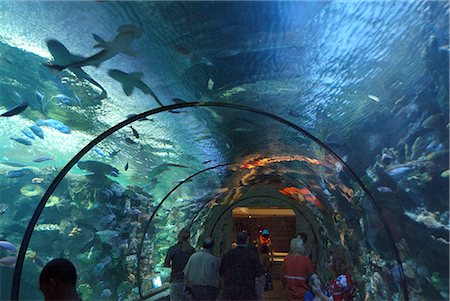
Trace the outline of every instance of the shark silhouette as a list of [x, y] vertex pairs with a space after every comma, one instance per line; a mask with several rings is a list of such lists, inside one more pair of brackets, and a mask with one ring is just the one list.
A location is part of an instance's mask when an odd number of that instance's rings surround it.
[[123, 53], [134, 56], [136, 52], [130, 48], [133, 41], [142, 35], [142, 30], [134, 25], [123, 25], [118, 28], [118, 33], [112, 41], [108, 42], [93, 33], [94, 39], [99, 43], [93, 48], [104, 48], [101, 51], [91, 56], [78, 61], [62, 65], [52, 64], [45, 64], [52, 72], [56, 73], [68, 68], [79, 68], [85, 66], [98, 66], [105, 61], [121, 53]]
[[[56, 40], [52, 39], [47, 41], [47, 46], [54, 59], [55, 64], [65, 65], [65, 64], [69, 65], [75, 62], [81, 61], [86, 58], [79, 56], [71, 54], [63, 44]], [[81, 69], [81, 67], [72, 66], [67, 68], [80, 79], [84, 79], [96, 86], [102, 90], [101, 94], [102, 98], [107, 98], [107, 94], [106, 90], [96, 81], [89, 76], [86, 72]]]
[[143, 73], [141, 72], [127, 73], [116, 69], [112, 69], [107, 72], [112, 78], [121, 83], [124, 93], [128, 96], [132, 95], [134, 88], [140, 89], [143, 93], [151, 95], [160, 106], [164, 106], [156, 95], [141, 79], [143, 77]]

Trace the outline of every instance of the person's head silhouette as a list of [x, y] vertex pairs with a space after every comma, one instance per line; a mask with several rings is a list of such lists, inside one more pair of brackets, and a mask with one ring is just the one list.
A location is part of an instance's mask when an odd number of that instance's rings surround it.
[[77, 273], [74, 265], [69, 260], [62, 258], [58, 258], [52, 260], [45, 265], [40, 274], [39, 281], [40, 289], [44, 296], [44, 300], [81, 300], [77, 293], [76, 289]]

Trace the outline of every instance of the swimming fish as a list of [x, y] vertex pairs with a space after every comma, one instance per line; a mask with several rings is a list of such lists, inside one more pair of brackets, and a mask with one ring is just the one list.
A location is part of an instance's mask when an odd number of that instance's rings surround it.
[[52, 99], [56, 98], [59, 103], [63, 105], [72, 106], [73, 104], [73, 99], [63, 94], [58, 94], [54, 96], [49, 99]]
[[110, 159], [111, 158], [117, 155], [121, 150], [119, 149], [117, 150], [113, 150], [109, 155]]
[[372, 95], [368, 94], [370, 95], [367, 95], [369, 99], [370, 98], [372, 100], [374, 100], [376, 102], [380, 102], [380, 98], [376, 96]]
[[14, 167], [24, 167], [28, 165], [20, 162], [11, 161], [5, 160], [7, 161], [1, 161], [0, 163], [6, 165]]
[[17, 257], [13, 256], [8, 256], [0, 259], [0, 266], [12, 268], [14, 268], [16, 263]]
[[71, 129], [67, 126], [65, 125], [61, 122], [57, 120], [53, 119], [41, 120], [43, 119], [39, 119], [35, 122], [38, 126], [42, 126], [45, 125], [53, 128], [65, 134], [69, 134], [71, 133]]
[[139, 133], [131, 126], [130, 126], [132, 130], [133, 134], [135, 138], [139, 139], [140, 137]]
[[378, 189], [376, 190], [382, 193], [394, 193], [394, 192], [391, 188], [383, 186], [375, 188]]
[[[151, 121], [153, 120], [146, 118], [148, 117], [144, 117], [137, 120], [140, 121]], [[138, 114], [129, 114], [125, 117], [127, 117], [127, 119], [137, 115]]]
[[117, 81], [121, 83], [124, 93], [128, 96], [132, 95], [134, 88], [140, 89], [144, 93], [152, 96], [157, 103], [161, 106], [164, 106], [151, 88], [142, 81], [143, 73], [139, 72], [127, 73], [116, 69], [112, 69], [108, 71], [108, 75]]
[[36, 177], [38, 178], [33, 178], [32, 181], [32, 183], [40, 184], [44, 182], [44, 178], [40, 178]]
[[125, 137], [125, 142], [129, 144], [136, 144], [136, 142], [131, 139], [127, 137], [126, 139]]
[[407, 166], [398, 166], [400, 167], [396, 167], [390, 170], [388, 173], [391, 177], [398, 177], [402, 176], [411, 171], [415, 168]]
[[22, 133], [25, 135], [29, 138], [33, 140], [35, 140], [35, 136], [33, 132], [29, 129], [24, 129], [23, 128]]
[[19, 138], [21, 137], [17, 138], [11, 137], [9, 138], [17, 142], [25, 145], [30, 146], [32, 145], [32, 141], [29, 140], [24, 138]]
[[129, 167], [129, 163], [127, 162], [124, 168], [125, 171], [127, 171]]
[[[63, 44], [56, 40], [52, 39], [47, 41], [47, 46], [54, 59], [54, 64], [61, 65], [72, 64], [72, 63], [81, 61], [86, 58], [79, 56], [71, 54]], [[84, 71], [79, 67], [74, 66], [68, 68], [71, 72], [75, 74], [79, 79], [84, 79], [94, 85], [101, 89], [102, 91], [101, 95], [102, 99], [107, 97], [107, 93], [105, 89], [97, 82], [93, 79]]]
[[35, 265], [40, 268], [43, 268], [44, 267], [44, 263], [42, 259], [38, 256], [36, 255], [31, 256], [30, 258]]
[[0, 117], [10, 117], [19, 114], [25, 110], [28, 106], [28, 104], [26, 103], [22, 103], [18, 105], [13, 107], [6, 112], [0, 115]]
[[107, 164], [101, 162], [93, 161], [87, 160], [89, 161], [82, 161], [78, 162], [77, 166], [81, 169], [91, 172], [95, 174], [107, 174], [118, 178], [119, 172], [120, 171], [116, 168]]
[[0, 241], [0, 249], [4, 249], [9, 251], [16, 252], [17, 250], [17, 248], [11, 243], [7, 241]]
[[44, 135], [43, 131], [39, 126], [35, 125], [29, 127], [33, 132], [34, 134], [42, 139], [44, 139]]
[[94, 151], [98, 154], [103, 157], [106, 157], [107, 156], [106, 153], [99, 148], [98, 147], [94, 147], [93, 150]]
[[46, 101], [44, 95], [38, 91], [36, 89], [35, 94], [37, 102], [41, 105], [41, 112], [44, 113], [45, 113], [46, 107], [48, 103], [48, 101]]
[[37, 163], [53, 160], [55, 159], [53, 157], [45, 156], [40, 156], [42, 157], [38, 157], [32, 160], [33, 162]]
[[101, 51], [85, 59], [64, 65], [50, 64], [45, 64], [52, 72], [56, 73], [68, 68], [77, 68], [90, 65], [98, 67], [103, 62], [121, 53], [124, 53], [133, 56], [135, 55], [135, 51], [130, 48], [133, 41], [142, 35], [142, 30], [134, 25], [123, 25], [118, 28], [118, 33], [112, 41], [108, 42], [94, 34], [93, 37], [99, 43], [93, 48], [104, 48]]

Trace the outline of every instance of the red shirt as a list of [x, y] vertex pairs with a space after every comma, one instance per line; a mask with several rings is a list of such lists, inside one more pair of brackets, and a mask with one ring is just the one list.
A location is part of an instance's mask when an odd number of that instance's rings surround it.
[[292, 300], [303, 300], [305, 292], [309, 290], [308, 286], [306, 285], [305, 280], [308, 275], [314, 271], [311, 261], [308, 256], [290, 254], [284, 259], [281, 270], [281, 280], [285, 288], [286, 299], [289, 301]]
[[353, 300], [356, 294], [356, 290], [354, 286], [353, 282], [349, 274], [342, 274], [328, 284], [327, 289], [332, 295], [334, 301]]

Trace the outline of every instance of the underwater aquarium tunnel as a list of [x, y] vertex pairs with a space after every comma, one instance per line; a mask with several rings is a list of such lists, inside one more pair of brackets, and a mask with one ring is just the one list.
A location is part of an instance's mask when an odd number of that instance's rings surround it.
[[182, 228], [190, 229], [190, 243], [198, 250], [206, 237], [215, 239], [213, 253], [219, 258], [234, 245], [237, 232], [246, 231], [254, 241], [264, 228], [270, 231], [273, 255], [275, 290], [266, 293], [265, 300], [284, 300], [278, 273], [292, 238], [302, 231], [307, 237], [306, 252], [324, 283], [335, 277], [328, 264], [331, 250], [342, 250], [357, 291], [355, 300], [449, 300], [449, 284], [449, 3], [436, 1], [370, 2], [327, 1], [314, 2], [270, 1], [197, 2], [169, 1], [64, 1], [46, 5], [42, 2], [0, 2], [0, 270], [0, 300], [43, 300], [38, 281], [43, 266], [54, 258], [65, 257], [74, 263], [78, 273], [77, 290], [83, 300], [168, 300], [170, 269], [164, 266], [165, 256]]

